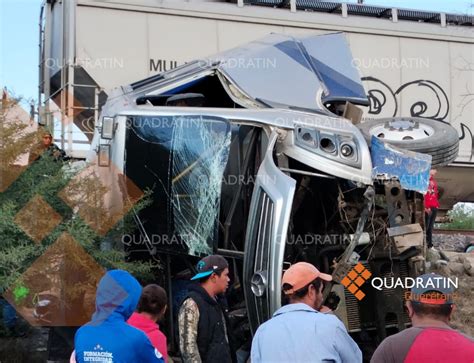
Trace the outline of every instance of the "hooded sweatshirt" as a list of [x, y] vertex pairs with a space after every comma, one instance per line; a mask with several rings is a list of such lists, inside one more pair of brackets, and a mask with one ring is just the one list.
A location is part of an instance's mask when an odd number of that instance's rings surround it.
[[126, 322], [137, 306], [141, 292], [141, 287], [137, 280], [126, 271], [118, 270], [113, 270], [107, 272], [100, 281], [96, 294], [96, 310], [90, 322], [80, 328], [75, 334], [75, 358], [78, 363], [87, 362], [132, 363], [163, 363], [164, 361], [160, 352], [152, 346], [145, 333], [131, 326]]
[[430, 176], [428, 189], [427, 192], [424, 197], [424, 202], [425, 208], [439, 208], [440, 204], [439, 205], [438, 185], [436, 181], [433, 176]]
[[149, 318], [139, 313], [134, 312], [128, 321], [128, 325], [129, 324], [144, 332], [147, 336], [151, 342], [154, 347], [163, 355], [165, 361], [167, 361], [167, 339], [165, 335], [159, 330], [158, 324]]

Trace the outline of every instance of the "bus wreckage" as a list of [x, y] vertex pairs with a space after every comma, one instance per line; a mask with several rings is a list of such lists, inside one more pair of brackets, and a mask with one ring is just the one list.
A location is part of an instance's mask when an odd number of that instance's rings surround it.
[[[457, 157], [458, 135], [451, 126], [439, 121], [412, 117], [361, 121], [358, 106], [368, 106], [368, 100], [343, 33], [323, 35], [298, 37], [275, 34], [205, 59], [196, 61], [114, 90], [104, 106], [95, 133], [90, 161], [98, 157], [102, 169], [117, 169], [142, 190], [151, 189], [151, 203], [136, 216], [138, 234], [123, 245], [133, 259], [154, 258], [164, 262], [164, 275], [158, 277], [170, 293], [170, 319], [176, 320], [179, 303], [199, 256], [218, 253], [231, 259], [231, 286], [227, 296], [234, 335], [239, 347], [249, 347], [252, 333], [281, 306], [281, 275], [294, 262], [307, 261], [333, 276], [334, 284], [325, 289], [325, 304], [331, 307], [359, 343], [378, 342], [387, 335], [406, 328], [410, 321], [403, 307], [404, 288], [374, 289], [368, 284], [360, 284], [361, 294], [355, 295], [340, 282], [359, 263], [375, 277], [417, 277], [424, 269], [423, 192], [427, 187], [429, 167], [447, 164]], [[175, 320], [168, 323], [169, 337], [174, 337]], [[125, 200], [127, 191], [121, 190]]]

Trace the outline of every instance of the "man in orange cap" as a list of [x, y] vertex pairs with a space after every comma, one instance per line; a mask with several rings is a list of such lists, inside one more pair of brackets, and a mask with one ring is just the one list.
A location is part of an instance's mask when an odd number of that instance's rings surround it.
[[283, 275], [282, 284], [283, 293], [288, 297], [289, 304], [282, 307], [275, 312], [272, 318], [259, 327], [252, 341], [251, 356], [252, 363], [265, 362], [319, 362], [323, 361], [340, 362], [362, 362], [362, 354], [357, 345], [348, 334], [342, 322], [334, 315], [319, 312], [323, 298], [324, 281], [331, 281], [332, 277], [319, 271], [315, 266], [305, 262], [300, 262], [291, 266]]

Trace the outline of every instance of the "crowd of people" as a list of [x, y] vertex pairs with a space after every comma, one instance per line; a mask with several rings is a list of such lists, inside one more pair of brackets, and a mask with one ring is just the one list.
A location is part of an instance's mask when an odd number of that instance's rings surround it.
[[[254, 363], [263, 362], [362, 362], [362, 352], [348, 333], [344, 325], [329, 308], [323, 306], [323, 291], [325, 283], [332, 280], [331, 276], [320, 272], [315, 266], [305, 262], [298, 262], [286, 270], [282, 278], [282, 292], [288, 303], [275, 312], [271, 319], [260, 325], [253, 338], [250, 357], [245, 361]], [[142, 288], [137, 280], [126, 271], [112, 270], [105, 273], [98, 286], [96, 296], [96, 310], [90, 322], [80, 328], [75, 335], [75, 349], [71, 356], [71, 362], [173, 362], [168, 357], [166, 336], [160, 331], [158, 322], [165, 314], [167, 307], [167, 292], [159, 286], [152, 284]], [[452, 288], [422, 288], [418, 286], [412, 289], [406, 304], [413, 326], [383, 340], [372, 356], [371, 363], [445, 362], [472, 363], [474, 359], [474, 340], [451, 328], [448, 324], [455, 307], [452, 297], [454, 292]], [[178, 318], [180, 360], [185, 363], [210, 362], [221, 363], [237, 361], [231, 342], [232, 337], [224, 303], [221, 299], [229, 284], [229, 266], [227, 260], [218, 254], [204, 257], [197, 265], [197, 273], [192, 279], [195, 283], [190, 286], [186, 297], [181, 305]], [[435, 286], [431, 283], [442, 277], [434, 274], [421, 275], [423, 286]]]

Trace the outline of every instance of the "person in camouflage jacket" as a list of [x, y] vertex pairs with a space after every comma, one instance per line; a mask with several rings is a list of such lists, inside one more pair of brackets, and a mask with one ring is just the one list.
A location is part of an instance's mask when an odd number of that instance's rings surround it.
[[217, 255], [213, 255], [203, 258], [197, 265], [198, 273], [191, 279], [199, 283], [191, 285], [187, 296], [181, 306], [178, 317], [179, 342], [183, 363], [205, 363], [212, 362], [229, 363], [234, 360], [229, 342], [228, 327], [225, 310], [218, 300], [218, 296], [226, 291], [229, 281], [229, 273], [228, 264], [224, 257]]

